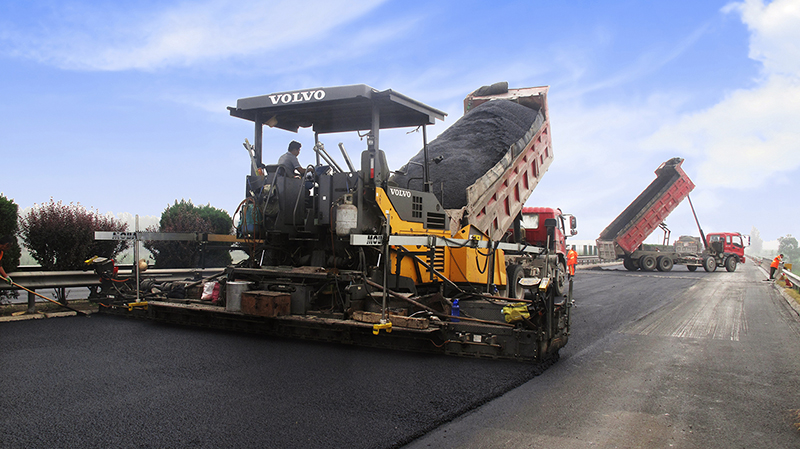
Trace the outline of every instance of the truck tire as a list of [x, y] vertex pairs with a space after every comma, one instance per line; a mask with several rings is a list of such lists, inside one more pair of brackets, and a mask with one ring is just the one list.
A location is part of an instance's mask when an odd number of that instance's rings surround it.
[[715, 258], [712, 256], [706, 256], [704, 260], [703, 261], [703, 267], [706, 272], [713, 272], [716, 270], [717, 266]]
[[507, 267], [507, 279], [506, 296], [512, 299], [524, 299], [525, 295], [525, 289], [519, 284], [519, 280], [524, 277], [524, 271], [521, 265], [512, 264]]
[[657, 258], [657, 267], [658, 271], [665, 272], [671, 271], [674, 264], [672, 258], [667, 256], [661, 256]]
[[728, 272], [733, 272], [736, 270], [738, 261], [737, 260], [735, 256], [730, 256], [726, 259], [725, 263], [725, 267]]
[[623, 260], [623, 266], [629, 271], [636, 271], [638, 270], [638, 266], [635, 261], [628, 256], [625, 256]]
[[655, 257], [651, 255], [643, 255], [639, 260], [639, 265], [642, 271], [653, 271], [656, 267], [657, 263]]
[[687, 268], [690, 272], [692, 272], [696, 271], [698, 267], [695, 265], [688, 265]]
[[553, 278], [552, 284], [554, 288], [554, 293], [557, 298], [564, 295], [566, 291], [567, 277], [567, 272], [564, 263], [558, 262], [556, 265], [556, 272]]

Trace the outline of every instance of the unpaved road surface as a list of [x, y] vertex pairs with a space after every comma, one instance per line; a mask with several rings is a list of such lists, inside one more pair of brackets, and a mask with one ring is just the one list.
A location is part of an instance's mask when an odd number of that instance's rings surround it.
[[410, 444], [409, 448], [684, 448], [800, 448], [800, 415], [800, 320], [754, 265], [749, 262], [734, 272], [689, 272], [678, 266], [673, 272], [631, 273], [622, 269], [580, 272], [573, 336], [557, 365], [522, 386]]

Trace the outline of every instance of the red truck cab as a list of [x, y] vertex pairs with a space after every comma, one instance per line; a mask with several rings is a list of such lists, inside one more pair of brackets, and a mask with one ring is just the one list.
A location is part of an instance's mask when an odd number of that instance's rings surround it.
[[[547, 230], [545, 223], [547, 219], [555, 219], [557, 224], [554, 231], [555, 251], [564, 258], [567, 250], [566, 245], [566, 237], [577, 235], [577, 224], [575, 216], [568, 214], [564, 214], [559, 208], [541, 207], [523, 207], [522, 214], [521, 226], [524, 230], [524, 237], [527, 244], [536, 246], [547, 247]], [[568, 228], [569, 234], [566, 233]]]
[[[516, 242], [515, 235], [527, 245], [547, 249], [546, 256], [534, 259], [523, 257], [506, 257], [508, 279], [514, 279], [518, 277], [548, 277], [554, 280], [553, 284], [556, 297], [565, 294], [567, 278], [566, 251], [567, 253], [566, 237], [577, 235], [577, 219], [572, 215], [563, 213], [559, 208], [541, 207], [523, 207], [520, 215], [518, 235], [514, 229], [508, 229], [502, 240], [511, 243]], [[524, 289], [520, 288], [506, 293], [508, 297], [521, 299], [524, 295]], [[517, 285], [510, 281], [508, 285]]]
[[722, 260], [727, 261], [730, 256], [735, 256], [738, 263], [744, 263], [746, 259], [744, 254], [745, 242], [743, 236], [739, 233], [734, 233], [723, 232], [719, 233], [713, 233], [707, 234], [706, 239], [708, 244], [709, 250], [714, 253], [723, 255]]

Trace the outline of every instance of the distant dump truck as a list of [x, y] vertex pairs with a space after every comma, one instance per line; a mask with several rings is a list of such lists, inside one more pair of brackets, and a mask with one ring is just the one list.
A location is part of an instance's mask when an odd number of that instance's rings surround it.
[[679, 237], [673, 244], [674, 251], [679, 254], [696, 254], [700, 252], [703, 248], [701, 239], [697, 237], [684, 235]]
[[666, 218], [695, 187], [681, 167], [683, 158], [673, 158], [663, 163], [656, 171], [657, 178], [602, 232], [597, 240], [598, 254], [602, 260], [622, 260], [625, 268], [631, 271], [639, 270], [648, 271], [670, 271], [675, 264], [686, 265], [689, 271], [694, 271], [701, 266], [707, 271], [715, 271], [718, 266], [724, 266], [728, 272], [735, 271], [737, 264], [745, 262], [743, 236], [738, 233], [712, 233], [706, 237], [700, 228], [701, 239], [680, 237], [671, 250], [643, 250], [643, 243], [655, 229], [661, 226]]

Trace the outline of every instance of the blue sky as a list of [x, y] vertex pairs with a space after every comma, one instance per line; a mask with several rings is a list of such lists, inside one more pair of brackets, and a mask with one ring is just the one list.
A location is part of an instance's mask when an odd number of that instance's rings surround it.
[[[252, 123], [229, 116], [227, 109], [239, 98], [305, 88], [365, 83], [380, 90], [392, 89], [449, 113], [445, 121], [429, 129], [429, 140], [461, 117], [463, 97], [479, 86], [507, 80], [511, 87], [548, 86], [555, 160], [527, 205], [557, 206], [578, 217], [580, 240], [593, 240], [652, 180], [659, 164], [677, 155], [686, 159], [682, 166], [697, 186], [691, 196], [704, 230], [749, 232], [755, 225], [764, 241], [799, 232], [792, 197], [797, 196], [800, 162], [800, 0], [693, 1], [649, 2], [629, 1], [343, 1], [339, 0], [245, 1], [17, 1], [0, 0], [0, 152], [3, 162], [0, 191], [24, 209], [53, 199], [125, 218], [137, 213], [147, 225], [175, 200], [186, 199], [234, 212], [242, 198], [250, 161], [241, 143], [253, 135]], [[264, 161], [276, 160], [293, 138], [305, 143], [301, 163], [312, 163], [313, 134], [265, 130]], [[381, 145], [395, 170], [420, 149], [421, 136], [395, 132], [382, 134]], [[666, 220], [674, 236], [698, 233], [686, 201]], [[343, 140], [352, 155], [366, 144], [351, 136], [330, 136], [329, 149]], [[650, 240], [661, 240], [660, 230]]]

